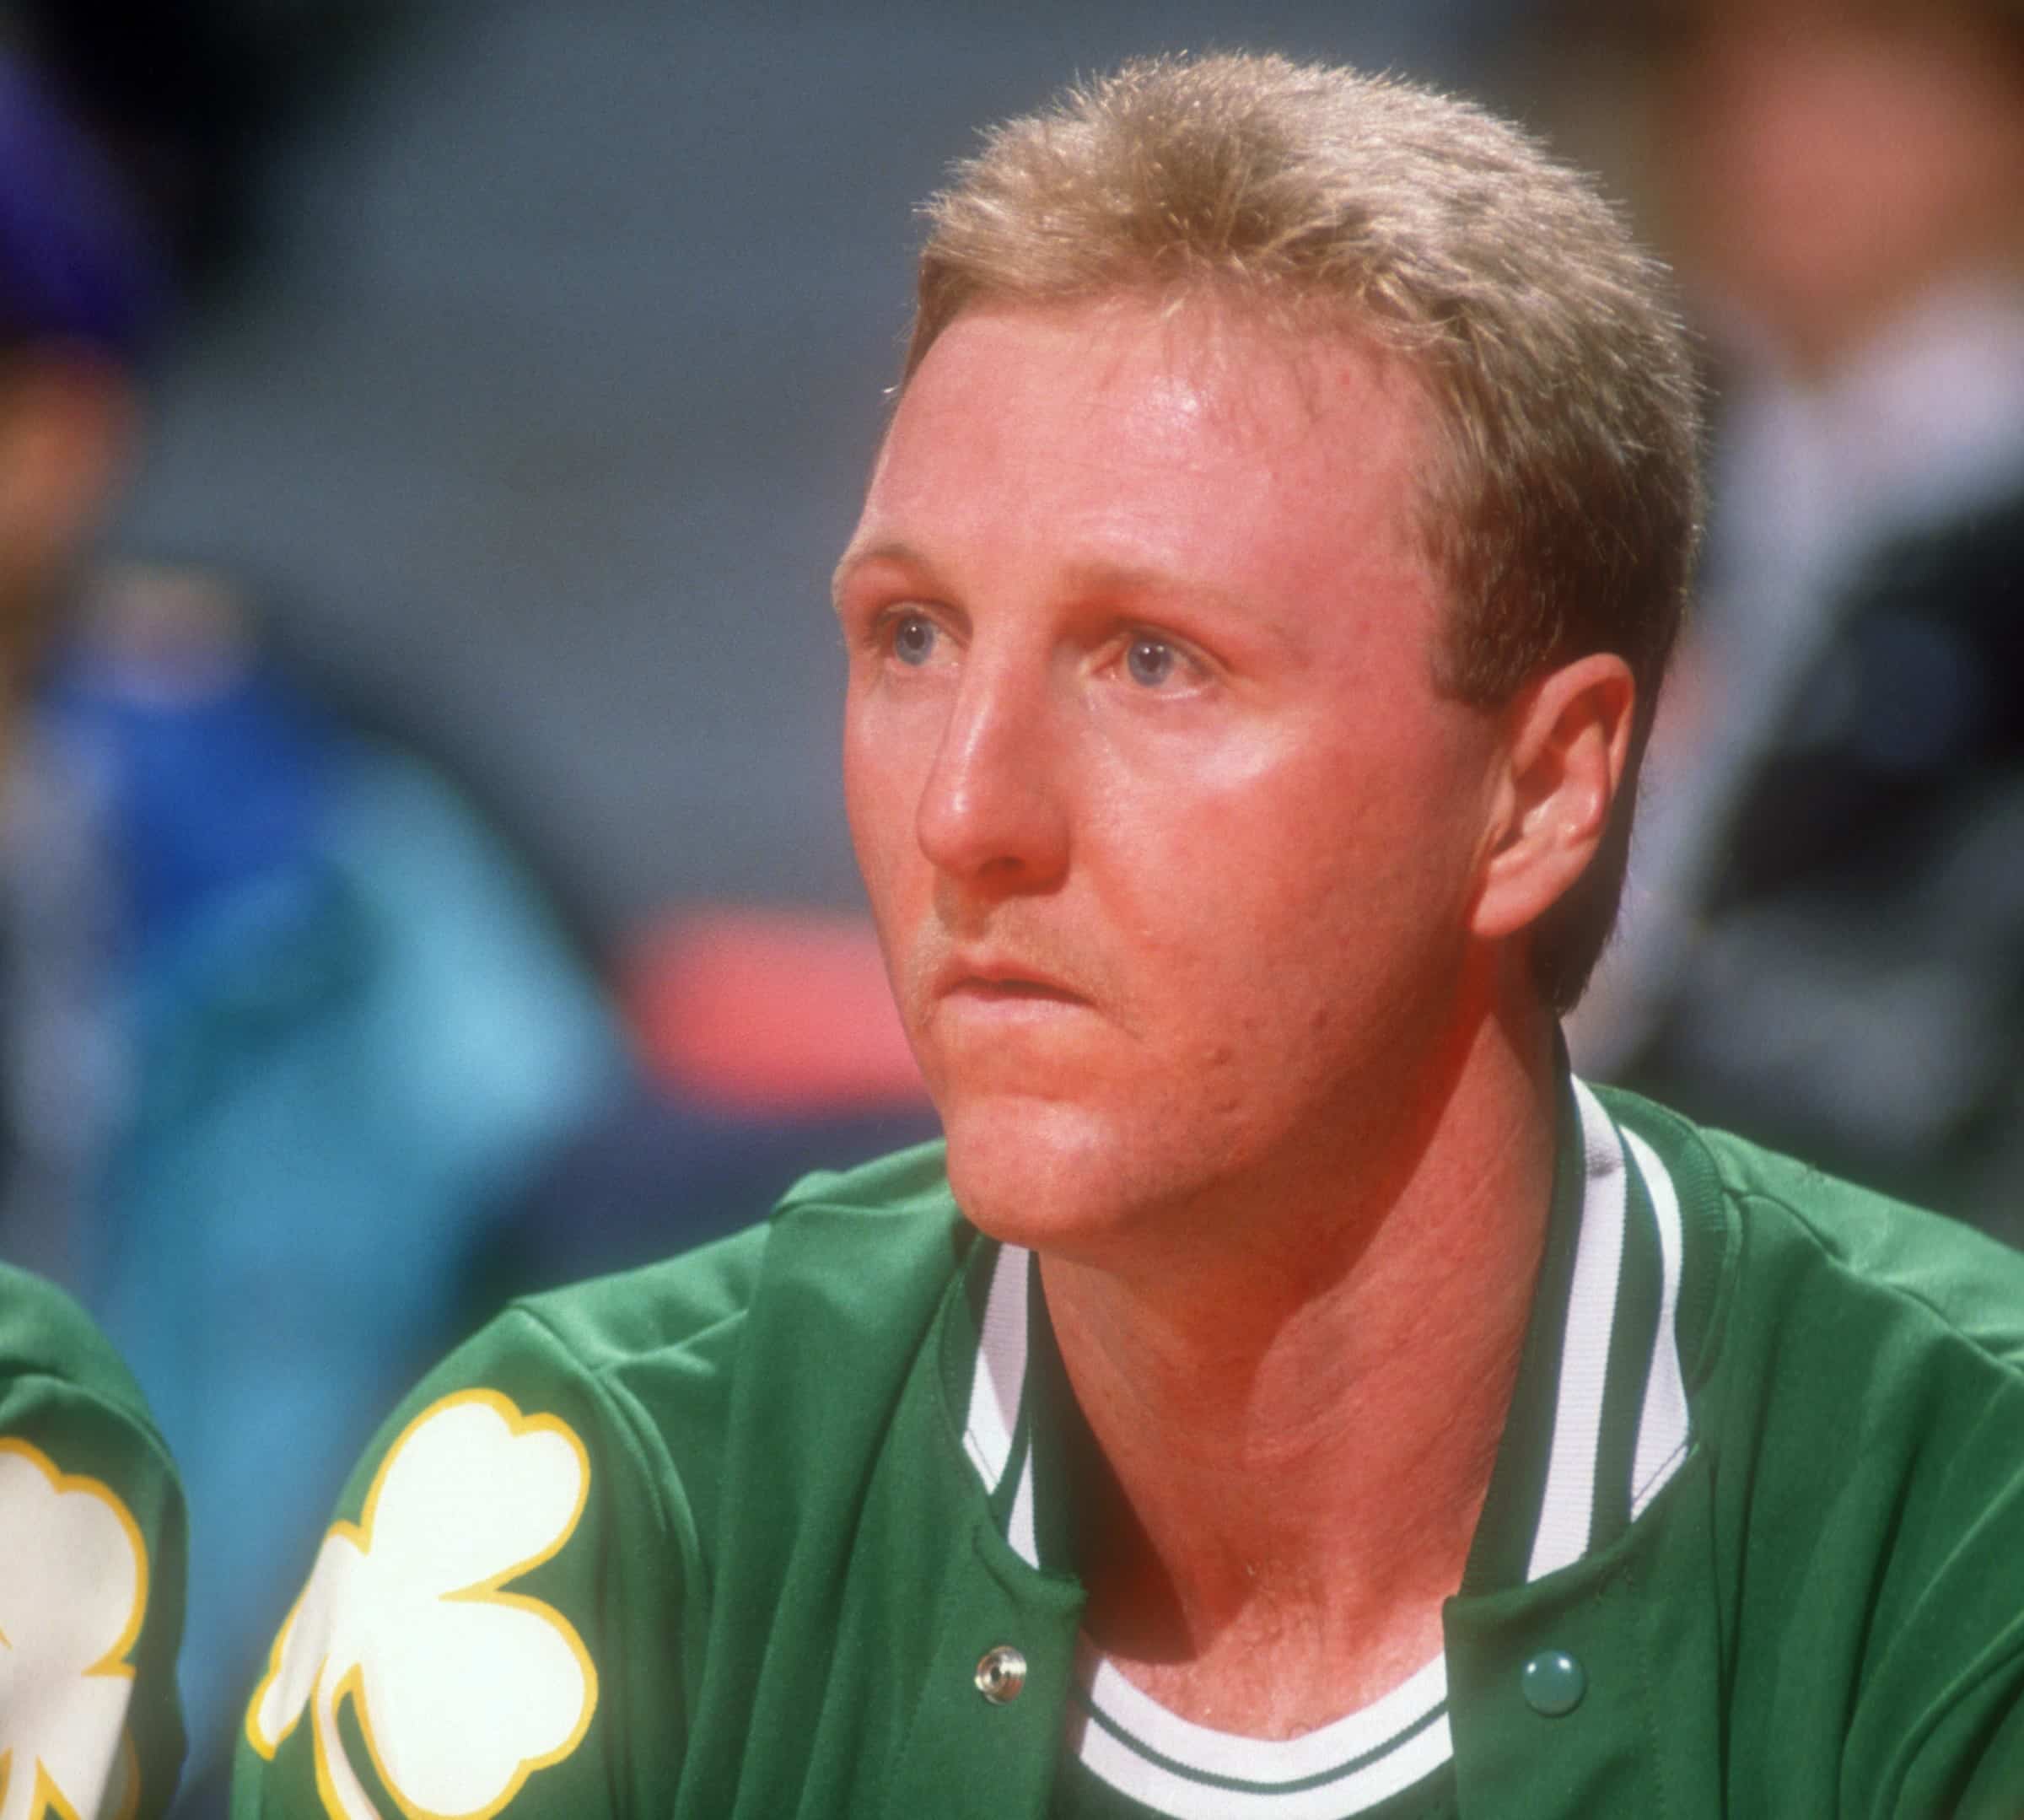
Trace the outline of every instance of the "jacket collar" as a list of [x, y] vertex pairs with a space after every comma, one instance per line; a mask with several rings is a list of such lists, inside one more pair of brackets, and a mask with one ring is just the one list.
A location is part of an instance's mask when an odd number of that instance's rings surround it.
[[[1664, 1117], [1633, 1128], [1642, 1104], [1564, 1076], [1555, 1185], [1544, 1252], [1509, 1415], [1462, 1585], [1466, 1592], [1486, 1592], [1537, 1580], [1611, 1544], [1641, 1514], [1682, 1463], [1693, 1439], [1688, 1393], [1720, 1260], [1720, 1239], [1705, 1218], [1690, 1220], [1678, 1177], [1700, 1162]], [[941, 1374], [950, 1420], [1002, 1535], [1022, 1561], [1052, 1572], [1069, 1572], [1068, 1392], [1048, 1324], [1036, 1258], [1025, 1248], [986, 1241], [972, 1247], [941, 1339]]]
[[[1689, 1398], [1722, 1268], [1724, 1230], [1703, 1152], [1688, 1128], [1655, 1109], [1563, 1075], [1555, 1183], [1545, 1249], [1512, 1401], [1461, 1590], [1465, 1602], [1562, 1580], [1622, 1540], [1688, 1460], [1696, 1439]], [[940, 1338], [941, 1385], [951, 1426], [999, 1532], [1019, 1560], [1050, 1578], [1073, 1575], [1073, 1451], [1080, 1430], [1053, 1343], [1035, 1258], [1022, 1248], [986, 1241], [973, 1247]], [[1281, 1813], [1271, 1794], [1327, 1795], [1332, 1813], [1355, 1812], [1444, 1768], [1451, 1755], [1446, 1661], [1440, 1656], [1384, 1699], [1304, 1739], [1230, 1753], [1224, 1736], [1186, 1726], [1085, 1658], [1084, 1761], [1094, 1747], [1160, 1782], [1158, 1806], [1185, 1814], [1192, 1790], [1209, 1789], [1205, 1814], [1241, 1788]]]

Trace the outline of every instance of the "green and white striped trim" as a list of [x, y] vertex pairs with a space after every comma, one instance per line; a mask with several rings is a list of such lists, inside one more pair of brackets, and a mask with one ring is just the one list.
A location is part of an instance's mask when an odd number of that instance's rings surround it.
[[[1581, 1559], [1596, 1543], [1613, 1339], [1619, 1315], [1634, 1296], [1650, 1295], [1653, 1284], [1628, 1281], [1625, 1268], [1629, 1241], [1656, 1236], [1658, 1314], [1643, 1373], [1629, 1484], [1629, 1516], [1634, 1519], [1683, 1462], [1689, 1440], [1688, 1406], [1677, 1331], [1682, 1240], [1680, 1204], [1670, 1175], [1646, 1141], [1615, 1123], [1588, 1087], [1578, 1080], [1572, 1083], [1583, 1138], [1585, 1189], [1572, 1285], [1564, 1327], [1547, 1482], [1526, 1575], [1533, 1582]], [[1643, 1189], [1639, 1209], [1650, 1220], [1642, 1231], [1632, 1225], [1632, 1169]]]

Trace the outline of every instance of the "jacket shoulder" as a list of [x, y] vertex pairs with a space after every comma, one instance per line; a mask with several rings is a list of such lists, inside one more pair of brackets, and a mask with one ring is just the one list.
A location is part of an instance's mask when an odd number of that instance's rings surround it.
[[[1790, 1344], [1806, 1308], [1818, 1304], [1821, 1314], [1941, 1343], [1961, 1343], [1999, 1379], [2014, 1379], [2024, 1391], [2024, 1253], [1957, 1220], [1881, 1193], [1727, 1131], [1705, 1127], [1639, 1095], [1606, 1086], [1597, 1090], [1615, 1117], [1655, 1144], [1680, 1182], [1690, 1233], [1698, 1232], [1704, 1284], [1713, 1309], [1715, 1347], [1746, 1341], [1730, 1327], [1768, 1321]], [[1830, 1329], [1823, 1337], [1852, 1365], [1846, 1329], [1837, 1340]]]
[[627, 1366], [673, 1350], [719, 1351], [783, 1281], [832, 1264], [838, 1248], [848, 1250], [848, 1300], [882, 1306], [896, 1284], [927, 1261], [946, 1260], [959, 1219], [948, 1193], [939, 1142], [886, 1156], [847, 1171], [816, 1171], [794, 1184], [766, 1221], [693, 1250], [643, 1266], [519, 1299], [505, 1318], [530, 1320], [582, 1368], [595, 1374], [623, 1374]]
[[824, 1362], [818, 1383], [801, 1386], [803, 1403], [821, 1389], [840, 1396], [878, 1377], [927, 1323], [971, 1235], [948, 1195], [939, 1145], [926, 1145], [846, 1171], [815, 1173], [795, 1184], [766, 1221], [682, 1255], [515, 1300], [437, 1371], [435, 1385], [516, 1381], [586, 1398], [653, 1460], [653, 1477], [677, 1474], [709, 1498], [735, 1428], [761, 1383], [793, 1377], [812, 1359]]
[[1821, 1294], [1870, 1310], [1879, 1322], [1926, 1333], [1934, 1343], [1960, 1342], [1981, 1357], [1991, 1371], [2024, 1391], [2024, 1253], [1954, 1219], [1887, 1197], [1725, 1133], [1701, 1134], [1725, 1193], [1736, 1206], [1743, 1232], [1746, 1268], [1791, 1285], [1811, 1280]]
[[[1783, 1812], [1990, 1814], [1989, 1781], [2014, 1776], [2024, 1738], [2024, 1256], [1967, 1225], [1876, 1193], [1731, 1134], [1701, 1128], [1649, 1102], [1612, 1094], [1612, 1107], [1653, 1141], [1702, 1214], [1699, 1230], [1726, 1235], [1704, 1370], [1689, 1388], [1708, 1503], [1676, 1532], [1675, 1600], [1712, 1578], [1717, 1611], [1712, 1628], [1729, 1760], [1755, 1788], [1785, 1778]], [[1794, 1740], [1833, 1741], [1833, 1751], [1809, 1755]]]
[[0, 1263], [0, 1381], [38, 1376], [58, 1379], [115, 1407], [151, 1431], [152, 1426], [143, 1395], [132, 1374], [94, 1322], [68, 1295], [52, 1284], [16, 1268]]
[[955, 1212], [947, 1184], [945, 1145], [939, 1139], [886, 1155], [847, 1171], [815, 1171], [797, 1182], [783, 1199], [777, 1217], [806, 1207], [821, 1206], [892, 1216], [901, 1220], [944, 1220]]

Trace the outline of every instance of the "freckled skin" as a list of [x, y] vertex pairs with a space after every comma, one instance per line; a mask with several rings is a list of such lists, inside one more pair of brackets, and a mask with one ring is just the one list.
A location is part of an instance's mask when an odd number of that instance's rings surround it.
[[[1467, 921], [1486, 848], [1501, 723], [1439, 693], [1433, 663], [1445, 593], [1415, 536], [1413, 480], [1428, 446], [1430, 408], [1404, 370], [1346, 336], [1286, 337], [1232, 314], [1195, 307], [1165, 319], [1133, 301], [1059, 309], [979, 308], [959, 319], [932, 348], [901, 401], [837, 585], [850, 665], [844, 774], [852, 831], [907, 1026], [949, 1133], [950, 1178], [965, 1211], [988, 1232], [1092, 1263], [1246, 1237], [1310, 1255], [1318, 1233], [1365, 1220], [1424, 1136], [1413, 1109], [1433, 1102], [1488, 990]], [[1020, 977], [939, 989], [974, 956]]]

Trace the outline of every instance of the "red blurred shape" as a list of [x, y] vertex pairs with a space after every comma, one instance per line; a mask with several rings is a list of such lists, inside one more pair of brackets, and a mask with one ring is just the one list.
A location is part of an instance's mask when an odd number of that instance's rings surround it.
[[924, 1087], [894, 1007], [875, 933], [868, 918], [812, 911], [727, 906], [679, 913], [650, 929], [632, 945], [619, 971], [622, 1001], [646, 1067], [659, 1083], [686, 1097], [740, 1112], [808, 1118], [926, 1103]]

